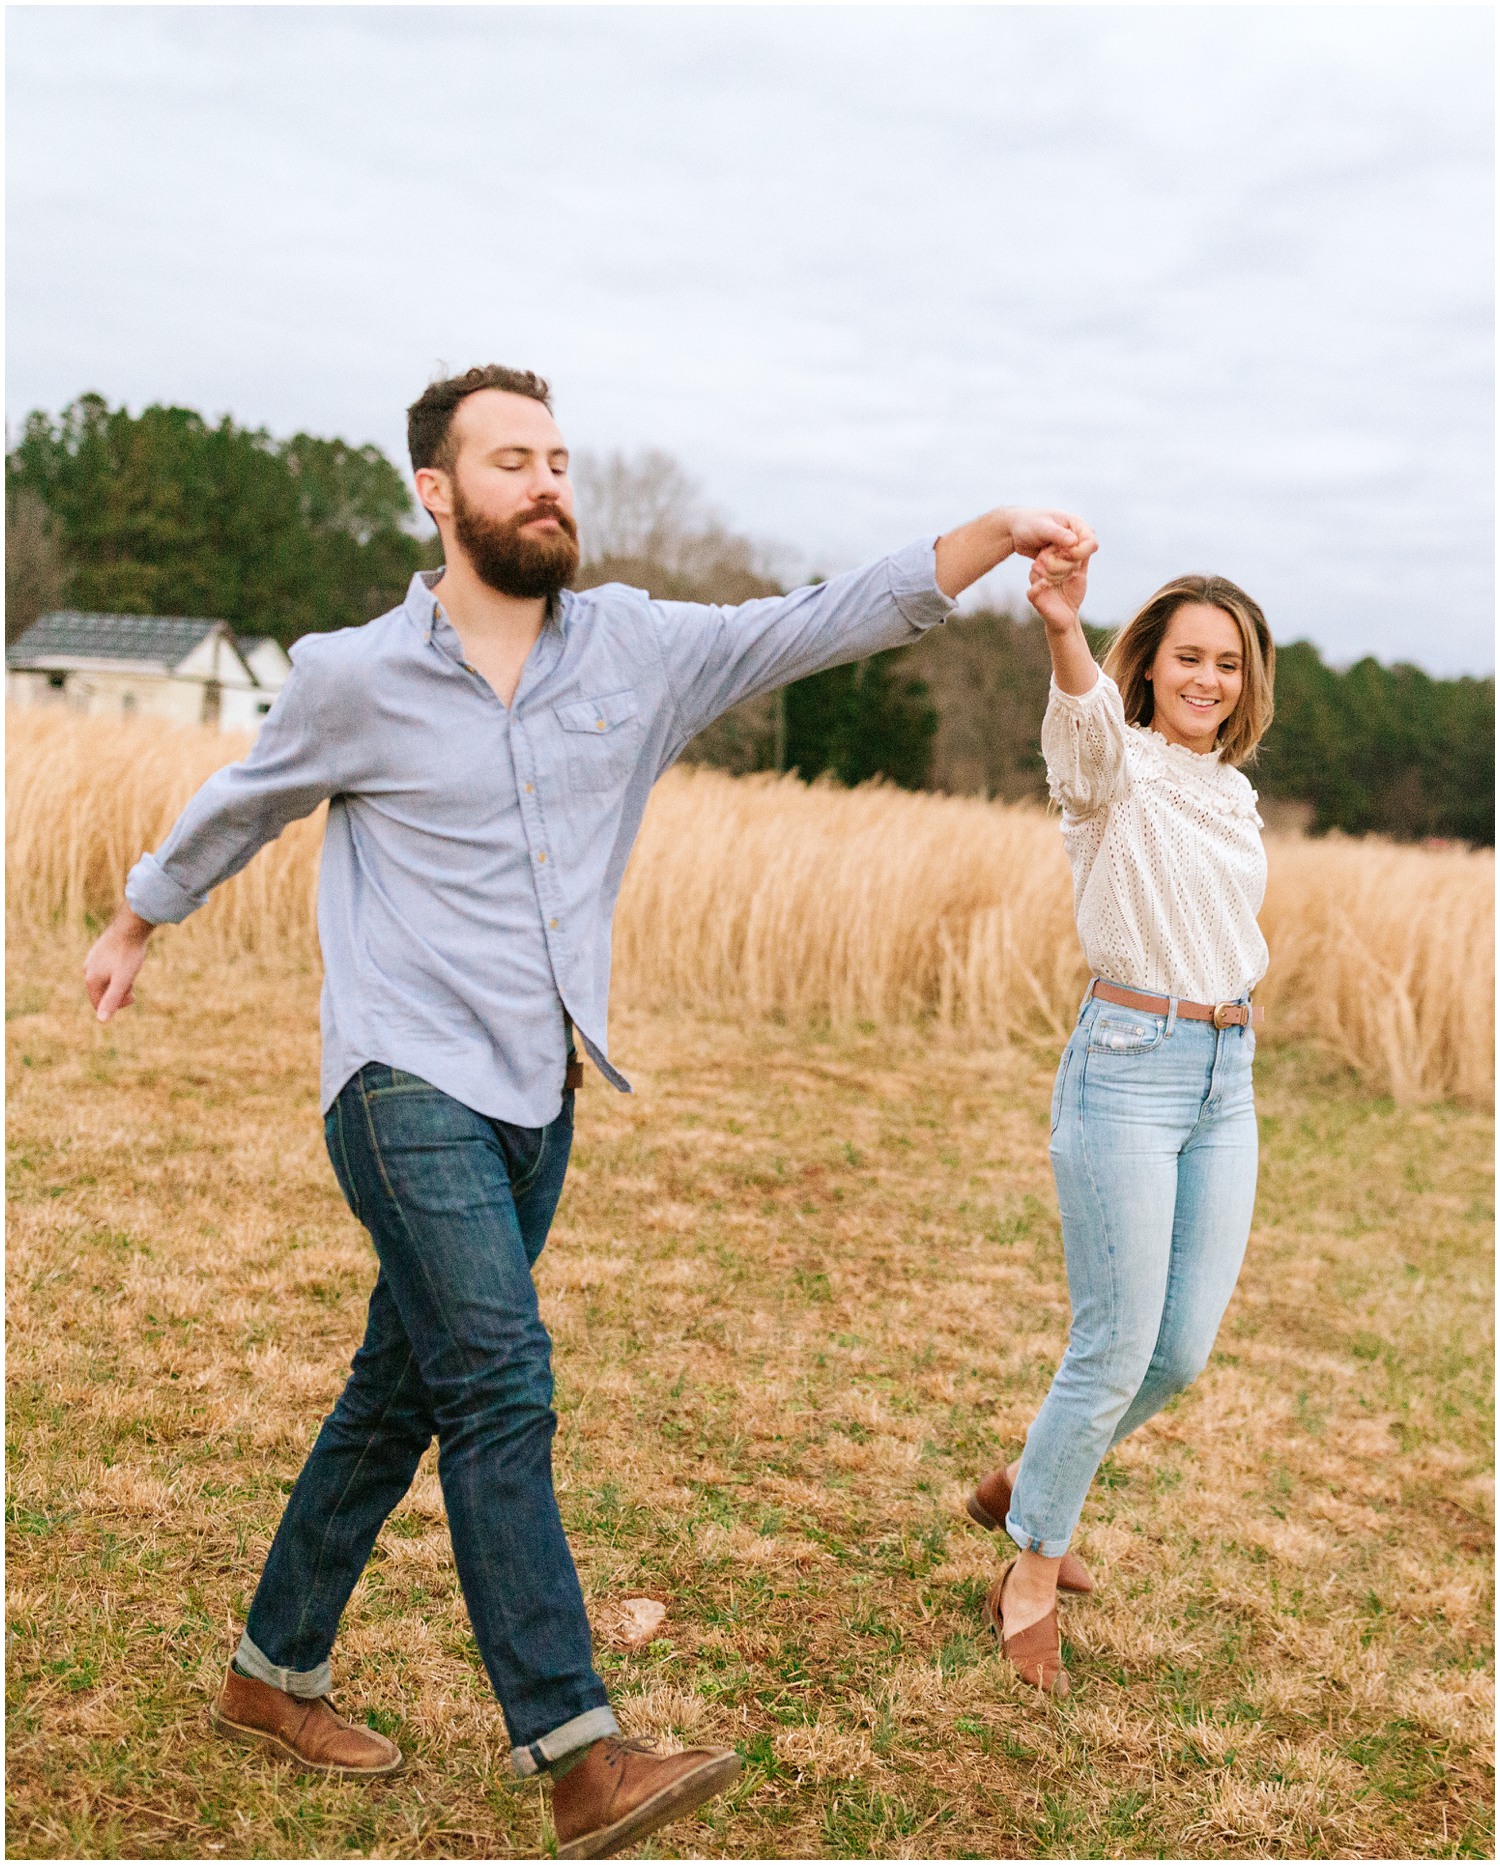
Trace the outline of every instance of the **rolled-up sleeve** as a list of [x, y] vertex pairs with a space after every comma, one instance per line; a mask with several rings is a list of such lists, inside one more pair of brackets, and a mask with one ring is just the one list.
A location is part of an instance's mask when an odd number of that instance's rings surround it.
[[216, 772], [193, 795], [160, 848], [141, 857], [127, 876], [125, 900], [140, 917], [153, 923], [178, 923], [204, 904], [211, 890], [243, 868], [260, 848], [339, 790], [348, 788], [355, 775], [352, 747], [356, 742], [357, 696], [327, 677], [321, 641], [310, 637], [292, 649], [293, 669], [265, 720], [249, 756]]
[[935, 539], [928, 538], [866, 567], [780, 597], [760, 598], [732, 607], [654, 601], [652, 605], [669, 682], [684, 737], [692, 736], [733, 705], [830, 667], [910, 643], [951, 613], [955, 605], [935, 584]]
[[1117, 797], [1126, 779], [1126, 725], [1122, 698], [1116, 683], [1101, 671], [1093, 687], [1084, 695], [1069, 695], [1053, 681], [1040, 735], [1051, 799], [1075, 816], [1092, 815]]

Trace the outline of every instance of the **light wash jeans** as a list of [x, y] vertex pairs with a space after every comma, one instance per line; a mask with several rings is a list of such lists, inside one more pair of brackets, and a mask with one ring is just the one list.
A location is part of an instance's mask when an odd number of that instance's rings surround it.
[[1093, 1477], [1105, 1454], [1193, 1381], [1205, 1365], [1242, 1264], [1253, 1211], [1257, 1170], [1257, 1129], [1252, 1086], [1253, 1032], [1241, 1025], [1218, 1032], [1210, 1023], [1145, 1014], [1090, 998], [1085, 1004], [1059, 1066], [1052, 1104], [1050, 1153], [1059, 1197], [1072, 1315], [1068, 1347], [1027, 1438], [1005, 1526], [1019, 1547], [1052, 1558], [1067, 1551]]

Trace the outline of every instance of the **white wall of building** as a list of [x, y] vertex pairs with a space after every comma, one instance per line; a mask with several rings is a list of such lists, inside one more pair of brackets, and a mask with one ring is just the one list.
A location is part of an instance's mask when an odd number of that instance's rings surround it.
[[225, 689], [221, 692], [219, 725], [222, 731], [245, 731], [255, 733], [274, 702], [275, 694], [261, 689]]
[[200, 680], [181, 680], [148, 670], [118, 671], [108, 667], [61, 669], [63, 687], [53, 684], [53, 674], [18, 670], [7, 673], [7, 699], [18, 705], [54, 704], [91, 716], [114, 717], [131, 715], [161, 718], [184, 726], [204, 723], [206, 684]]
[[55, 657], [44, 668], [7, 670], [6, 701], [19, 706], [60, 705], [87, 715], [106, 717], [135, 716], [159, 718], [180, 725], [210, 725], [224, 731], [256, 733], [291, 668], [291, 662], [277, 642], [258, 640], [248, 656], [242, 656], [227, 628], [210, 632], [174, 669], [147, 662], [113, 661], [87, 656]]

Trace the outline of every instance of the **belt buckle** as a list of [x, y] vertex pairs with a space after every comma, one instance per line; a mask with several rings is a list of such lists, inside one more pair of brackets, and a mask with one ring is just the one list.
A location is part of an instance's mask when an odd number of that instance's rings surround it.
[[1213, 1006], [1212, 1022], [1215, 1029], [1221, 1031], [1229, 1027], [1238, 1027], [1242, 1020], [1240, 1005], [1221, 1001]]

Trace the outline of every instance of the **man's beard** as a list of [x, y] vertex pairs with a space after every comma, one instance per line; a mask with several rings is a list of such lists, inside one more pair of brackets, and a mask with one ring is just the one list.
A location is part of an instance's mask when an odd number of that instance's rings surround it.
[[[551, 598], [565, 586], [578, 567], [579, 555], [576, 524], [567, 513], [552, 505], [537, 505], [500, 522], [489, 518], [469, 503], [456, 481], [453, 487], [454, 533], [480, 579], [499, 593], [516, 598]], [[555, 518], [560, 530], [549, 534], [531, 534], [524, 529], [528, 522], [545, 515]]]

